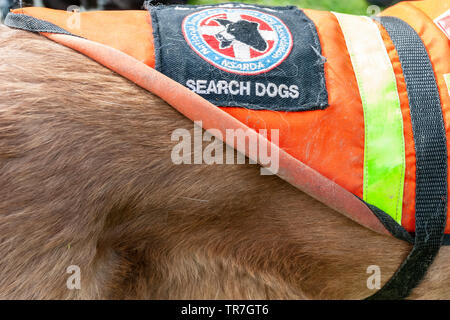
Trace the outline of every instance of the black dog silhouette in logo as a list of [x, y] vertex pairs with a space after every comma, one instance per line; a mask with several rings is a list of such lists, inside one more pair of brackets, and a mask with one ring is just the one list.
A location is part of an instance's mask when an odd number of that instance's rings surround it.
[[220, 32], [215, 35], [216, 39], [220, 41], [220, 48], [223, 49], [230, 47], [235, 40], [243, 43], [261, 52], [266, 50], [268, 46], [267, 42], [263, 38], [258, 29], [259, 23], [244, 20], [240, 20], [236, 22], [234, 22], [224, 19], [215, 19], [217, 22], [226, 27], [226, 30]]

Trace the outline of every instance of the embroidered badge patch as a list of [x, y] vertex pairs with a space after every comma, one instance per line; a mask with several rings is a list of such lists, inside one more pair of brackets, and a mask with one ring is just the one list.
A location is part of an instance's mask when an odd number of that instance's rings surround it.
[[277, 66], [284, 61], [291, 51], [293, 44], [292, 36], [288, 28], [281, 20], [274, 16], [260, 11], [235, 8], [215, 8], [204, 10], [191, 14], [184, 19], [182, 26], [182, 30], [186, 40], [194, 51], [205, 60], [222, 70], [238, 74], [251, 75], [267, 72]]
[[325, 83], [324, 66], [326, 59], [322, 56], [320, 43], [314, 23], [300, 10], [294, 7], [267, 7], [239, 4], [224, 4], [211, 6], [159, 6], [151, 9], [155, 43], [156, 69], [192, 90], [218, 106], [232, 106], [271, 110], [296, 111], [322, 109], [328, 105], [328, 97]]

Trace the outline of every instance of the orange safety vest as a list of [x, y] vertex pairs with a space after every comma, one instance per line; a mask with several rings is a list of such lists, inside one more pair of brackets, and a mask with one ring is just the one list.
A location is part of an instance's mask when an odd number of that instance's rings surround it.
[[[356, 221], [378, 232], [389, 234], [423, 247], [431, 242], [435, 248], [450, 241], [443, 234], [450, 234], [448, 195], [450, 177], [448, 161], [450, 122], [450, 0], [429, 0], [400, 3], [385, 10], [378, 17], [372, 18], [303, 9], [304, 23], [312, 28], [318, 40], [315, 49], [324, 78], [321, 84], [325, 93], [317, 104], [300, 103], [284, 109], [279, 104], [258, 109], [259, 101], [271, 101], [269, 96], [254, 103], [246, 101], [240, 106], [226, 103], [232, 89], [244, 96], [253, 79], [283, 67], [298, 48], [299, 39], [287, 22], [266, 8], [248, 5], [169, 7], [138, 11], [98, 11], [78, 13], [31, 7], [12, 10], [4, 22], [12, 27], [39, 32], [48, 38], [81, 52], [160, 97], [193, 121], [201, 121], [204, 129], [222, 133], [223, 140], [251, 157], [248, 147], [236, 146], [226, 135], [226, 129], [253, 129], [250, 134], [279, 151], [278, 175], [293, 185]], [[164, 24], [164, 10], [187, 10], [181, 30], [192, 54], [201, 57], [213, 71], [235, 74], [249, 82], [226, 82], [228, 86], [216, 104], [204, 94], [208, 89], [217, 95], [218, 81], [175, 81], [154, 69], [164, 58]], [[277, 98], [298, 97], [304, 88], [295, 85], [262, 83], [259, 92]], [[426, 226], [433, 225], [437, 239], [422, 239], [421, 234], [430, 233]], [[279, 130], [278, 141], [272, 143], [270, 133], [274, 129]], [[402, 291], [389, 297], [406, 296], [415, 284]], [[269, 132], [267, 139], [258, 134], [263, 128]], [[263, 59], [274, 56], [274, 61], [267, 65]], [[419, 259], [412, 253], [408, 259], [411, 263]], [[240, 18], [233, 17], [232, 10], [239, 10]], [[310, 89], [314, 95], [319, 78]], [[150, 12], [161, 9], [158, 17]], [[178, 76], [179, 70], [166, 75]], [[419, 279], [424, 276], [418, 272], [415, 277]], [[391, 288], [397, 282], [393, 277]], [[197, 41], [200, 36], [205, 42]]]

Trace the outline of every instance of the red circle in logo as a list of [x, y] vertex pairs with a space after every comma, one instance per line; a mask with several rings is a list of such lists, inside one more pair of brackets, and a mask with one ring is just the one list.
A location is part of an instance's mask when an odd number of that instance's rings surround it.
[[[225, 12], [207, 17], [200, 22], [201, 34], [205, 42], [215, 51], [225, 56], [240, 59], [236, 55], [236, 51], [233, 46], [225, 47], [221, 46], [221, 42], [217, 36], [218, 31], [224, 26], [218, 21], [225, 21], [229, 18]], [[275, 30], [270, 25], [264, 21], [255, 17], [249, 15], [241, 14], [239, 19], [246, 21], [253, 22], [258, 24], [258, 30], [260, 33], [271, 34], [275, 34]], [[275, 39], [266, 39], [267, 46], [265, 50], [261, 51], [254, 48], [249, 48], [249, 53], [248, 60], [260, 57], [271, 51], [275, 43]]]

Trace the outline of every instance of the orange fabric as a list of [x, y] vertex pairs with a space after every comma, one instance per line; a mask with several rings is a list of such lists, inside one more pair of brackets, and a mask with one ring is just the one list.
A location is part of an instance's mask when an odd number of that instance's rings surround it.
[[413, 3], [410, 4], [415, 7], [416, 7], [431, 18], [433, 20], [441, 15], [446, 11], [450, 9], [450, 2], [447, 0], [434, 0], [432, 1], [417, 1]]
[[[304, 11], [316, 23], [324, 55], [328, 59], [325, 69], [330, 105], [325, 111], [316, 111], [291, 113], [283, 113], [271, 111], [254, 111], [246, 109], [225, 107], [224, 110], [246, 124], [255, 129], [280, 129], [280, 146], [293, 156], [358, 196], [362, 198], [364, 134], [364, 125], [362, 105], [355, 77], [346, 47], [345, 41], [336, 18], [331, 13], [311, 10]], [[81, 28], [74, 28], [67, 20], [75, 15], [70, 12], [40, 8], [16, 9], [12, 12], [25, 14], [51, 22], [74, 34], [112, 47], [130, 55], [154, 68], [154, 52], [152, 30], [149, 26], [149, 15], [147, 11], [97, 11], [80, 13]], [[330, 148], [330, 144], [341, 146], [338, 148]], [[98, 28], [98, 21], [102, 21], [102, 28]], [[336, 55], [335, 51], [343, 54]]]
[[[66, 46], [73, 48], [107, 67], [160, 97], [180, 112], [193, 121], [201, 120], [205, 130], [214, 129], [221, 131], [226, 143], [226, 129], [236, 129], [248, 130], [247, 126], [182, 85], [127, 55], [110, 47], [84, 39], [62, 34], [45, 34], [47, 37]], [[279, 148], [279, 170], [277, 175], [301, 190], [355, 221], [377, 232], [384, 234], [390, 234], [366, 205], [356, 198], [353, 194], [296, 159], [283, 150]], [[272, 144], [252, 129], [250, 133], [259, 137], [260, 143]], [[238, 151], [248, 155], [248, 150], [238, 148]]]
[[[296, 112], [280, 112], [229, 107], [213, 108], [211, 104], [188, 89], [150, 68], [155, 66], [154, 47], [150, 17], [148, 11], [118, 11], [74, 13], [40, 8], [25, 8], [12, 11], [51, 22], [72, 33], [87, 39], [57, 34], [43, 34], [51, 39], [79, 51], [161, 97], [192, 120], [202, 120], [206, 129], [246, 128], [261, 129], [279, 129], [280, 165], [280, 174], [282, 178], [356, 221], [379, 232], [387, 232], [384, 228], [355, 196], [363, 197], [364, 127], [364, 115], [358, 86], [345, 40], [336, 17], [331, 13], [304, 9], [307, 16], [315, 23], [321, 43], [323, 56], [328, 60], [325, 66], [326, 83], [329, 96], [329, 107], [324, 110]], [[449, 1], [429, 0], [410, 3], [401, 3], [386, 10], [382, 15], [398, 16], [412, 26], [422, 38], [431, 58], [440, 92], [446, 130], [450, 133], [450, 99], [443, 75], [450, 72], [449, 62], [450, 50], [448, 38], [431, 20], [450, 8]], [[402, 225], [409, 231], [415, 231], [415, 176], [416, 168], [414, 143], [407, 91], [398, 54], [386, 30], [378, 25], [395, 73], [404, 124], [406, 167], [403, 206]], [[80, 27], [73, 21], [78, 14]], [[446, 233], [450, 233], [450, 223], [447, 223]], [[450, 151], [450, 139], [446, 140]]]
[[[37, 7], [27, 7], [13, 10], [14, 13], [27, 15], [50, 22], [78, 36], [110, 46], [123, 52], [152, 67], [155, 65], [154, 46], [151, 22], [149, 12], [145, 10], [127, 11], [93, 11], [77, 13], [77, 14], [70, 12]], [[98, 21], [102, 21], [99, 29]], [[79, 18], [79, 25], [75, 20]]]
[[222, 108], [227, 112], [254, 129], [279, 129], [280, 147], [299, 160], [345, 188], [361, 198], [363, 193], [364, 124], [364, 118], [361, 100], [358, 87], [344, 38], [337, 20], [332, 13], [310, 10], [304, 10], [307, 16], [315, 22], [321, 42], [323, 53], [327, 60], [325, 67], [326, 82], [329, 95], [329, 107], [324, 110], [301, 112], [291, 112], [257, 111], [240, 108]]
[[[435, 73], [435, 77], [438, 85], [443, 113], [445, 127], [447, 134], [447, 149], [450, 155], [450, 98], [444, 78], [444, 74], [450, 73], [450, 41], [442, 31], [434, 24], [433, 19], [450, 9], [450, 2], [439, 0], [429, 0], [427, 1], [405, 2], [389, 8], [382, 12], [381, 15], [386, 16], [396, 16], [408, 23], [420, 36], [427, 50]], [[415, 229], [415, 215], [409, 213], [407, 218], [402, 221], [404, 227], [410, 231]], [[450, 206], [448, 206], [446, 233], [450, 233]], [[448, 179], [448, 190], [450, 190], [450, 179]], [[450, 165], [447, 174], [450, 178]]]
[[407, 92], [406, 83], [403, 74], [402, 68], [398, 54], [393, 43], [386, 30], [377, 22], [379, 28], [385, 45], [395, 73], [401, 108], [403, 119], [403, 127], [405, 143], [405, 160], [406, 164], [405, 171], [405, 178], [403, 199], [402, 220], [402, 225], [405, 226], [408, 231], [414, 231], [415, 228], [410, 229], [411, 226], [415, 226], [413, 220], [415, 213], [415, 192], [416, 184], [415, 180], [416, 174], [416, 165], [415, 150], [411, 117], [409, 106], [409, 100]]

